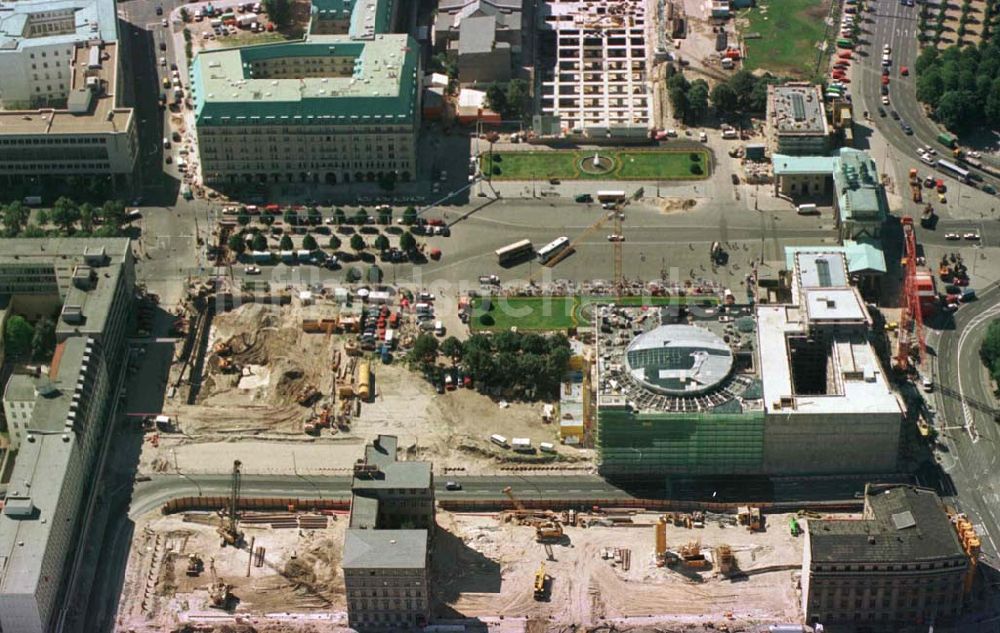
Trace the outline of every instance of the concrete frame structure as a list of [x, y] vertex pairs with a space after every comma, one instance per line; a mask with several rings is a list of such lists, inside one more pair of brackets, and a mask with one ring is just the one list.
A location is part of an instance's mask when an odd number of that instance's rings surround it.
[[118, 399], [125, 378], [126, 354], [125, 336], [131, 323], [135, 278], [134, 263], [128, 239], [18, 239], [6, 240], [0, 259], [0, 293], [14, 298], [12, 311], [17, 312], [17, 293], [33, 292], [35, 298], [50, 294], [63, 304], [56, 330], [58, 344], [47, 375], [15, 375], [9, 380], [4, 396], [4, 409], [24, 403], [27, 389], [35, 396], [28, 419], [10, 430], [19, 448], [0, 520], [0, 629], [14, 633], [40, 633], [52, 630], [66, 590], [66, 574], [82, 544], [77, 542], [82, 526], [81, 504], [96, 483], [93, 469], [111, 423], [116, 419]]
[[639, 0], [600, 0], [593, 2], [578, 0], [549, 0], [539, 10], [540, 37], [554, 37], [556, 49], [555, 65], [552, 69], [539, 68], [541, 76], [540, 114], [561, 118], [562, 133], [600, 139], [619, 137], [646, 137], [652, 124], [653, 94], [646, 61], [653, 57], [651, 48], [656, 40], [651, 34], [653, 20], [646, 20], [646, 4]]
[[429, 462], [401, 462], [396, 459], [398, 445], [396, 436], [380, 435], [365, 449], [365, 458], [356, 463], [354, 470], [350, 524], [346, 532], [342, 561], [350, 627], [364, 631], [399, 630], [426, 624], [430, 614], [429, 587], [430, 547], [435, 526], [435, 506], [432, 468]]
[[[419, 47], [409, 35], [388, 33], [395, 21], [394, 0], [324, 0], [314, 6], [310, 33], [305, 40], [199, 52], [193, 63], [191, 85], [195, 103], [196, 126], [203, 177], [206, 182], [290, 182], [315, 183], [372, 182], [389, 176], [406, 182], [417, 177], [416, 146], [420, 118]], [[329, 34], [347, 23], [348, 32]]]
[[809, 155], [822, 155], [828, 153], [830, 146], [830, 132], [827, 120], [821, 87], [807, 82], [790, 82], [785, 84], [768, 86], [767, 123], [773, 143], [772, 154]]
[[806, 619], [812, 623], [851, 625], [879, 630], [894, 630], [898, 627], [945, 623], [961, 612], [965, 595], [964, 588], [970, 569], [970, 561], [955, 528], [941, 501], [933, 491], [909, 486], [869, 486], [865, 490], [865, 505], [862, 520], [808, 520], [805, 528], [802, 576], [802, 606]]
[[129, 177], [134, 170], [138, 156], [137, 133], [132, 109], [124, 106], [123, 91], [119, 90], [122, 55], [114, 0], [27, 0], [0, 4], [0, 100], [4, 108], [0, 113], [0, 176], [12, 181], [37, 176], [101, 175]]

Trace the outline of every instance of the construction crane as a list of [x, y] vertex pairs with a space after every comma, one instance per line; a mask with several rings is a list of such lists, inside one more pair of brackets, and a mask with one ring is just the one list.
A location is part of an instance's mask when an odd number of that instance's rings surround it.
[[901, 220], [904, 244], [904, 255], [903, 259], [904, 271], [903, 302], [896, 362], [901, 371], [907, 371], [911, 366], [911, 358], [914, 337], [917, 343], [916, 365], [921, 366], [926, 352], [926, 344], [924, 334], [922, 308], [918, 292], [916, 271], [917, 259], [916, 241], [912, 216], [903, 216]]
[[224, 525], [219, 528], [219, 532], [223, 539], [223, 545], [239, 546], [243, 539], [243, 533], [239, 531], [238, 524], [239, 502], [241, 483], [241, 461], [235, 460], [233, 464], [232, 477], [230, 496], [227, 511], [228, 516], [225, 518]]
[[517, 497], [513, 493], [512, 487], [507, 486], [502, 491], [511, 501], [515, 508], [518, 513], [524, 513], [526, 510], [524, 506]]

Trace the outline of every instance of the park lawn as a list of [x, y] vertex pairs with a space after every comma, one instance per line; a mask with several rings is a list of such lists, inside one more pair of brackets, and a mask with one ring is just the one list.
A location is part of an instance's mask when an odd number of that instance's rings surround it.
[[[717, 296], [688, 296], [684, 297], [668, 296], [639, 296], [615, 298], [604, 296], [574, 296], [570, 297], [489, 297], [493, 308], [487, 313], [481, 308], [485, 298], [474, 298], [470, 327], [471, 331], [501, 331], [516, 327], [520, 330], [533, 331], [562, 330], [573, 327], [590, 325], [589, 321], [580, 309], [586, 304], [614, 302], [619, 305], [631, 306], [648, 305], [653, 307], [669, 305], [703, 303], [718, 304]], [[492, 318], [492, 322], [484, 322], [483, 317], [487, 315]]]
[[743, 34], [757, 33], [761, 37], [744, 39], [747, 49], [746, 68], [750, 70], [762, 69], [777, 74], [807, 78], [816, 74], [816, 65], [820, 55], [817, 44], [829, 36], [836, 35], [836, 30], [832, 27], [828, 35], [825, 21], [830, 11], [830, 0], [765, 0], [742, 14], [750, 22]]
[[[509, 152], [494, 152], [495, 162], [501, 172], [492, 176], [495, 180], [526, 180], [555, 178], [569, 180], [689, 180], [706, 178], [708, 174], [708, 154], [703, 150], [694, 149], [683, 151], [676, 150], [622, 151], [609, 150], [605, 152], [615, 159], [615, 168], [608, 174], [586, 174], [579, 167], [581, 161], [594, 155], [589, 152], [568, 150]], [[490, 153], [481, 156], [481, 170], [485, 175], [491, 172]], [[694, 164], [699, 165], [701, 173], [693, 173], [691, 169]]]

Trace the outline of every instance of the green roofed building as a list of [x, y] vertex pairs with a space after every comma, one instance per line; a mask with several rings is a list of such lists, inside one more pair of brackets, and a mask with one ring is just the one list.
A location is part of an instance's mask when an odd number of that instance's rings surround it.
[[310, 33], [304, 40], [200, 52], [195, 58], [191, 73], [203, 177], [206, 182], [303, 182], [331, 184], [388, 179], [408, 180], [416, 176], [416, 139], [419, 121], [419, 47], [408, 35], [388, 33], [394, 21], [394, 0], [327, 0], [314, 3]]

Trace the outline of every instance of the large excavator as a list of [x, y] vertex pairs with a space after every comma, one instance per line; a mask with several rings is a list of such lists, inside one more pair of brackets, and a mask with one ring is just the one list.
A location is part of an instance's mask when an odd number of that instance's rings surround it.
[[562, 526], [558, 521], [554, 513], [545, 511], [533, 511], [527, 510], [521, 501], [515, 496], [511, 487], [507, 485], [502, 492], [510, 499], [515, 508], [515, 515], [520, 523], [534, 526], [536, 531], [536, 542], [543, 542], [557, 541], [563, 537], [564, 533]]

